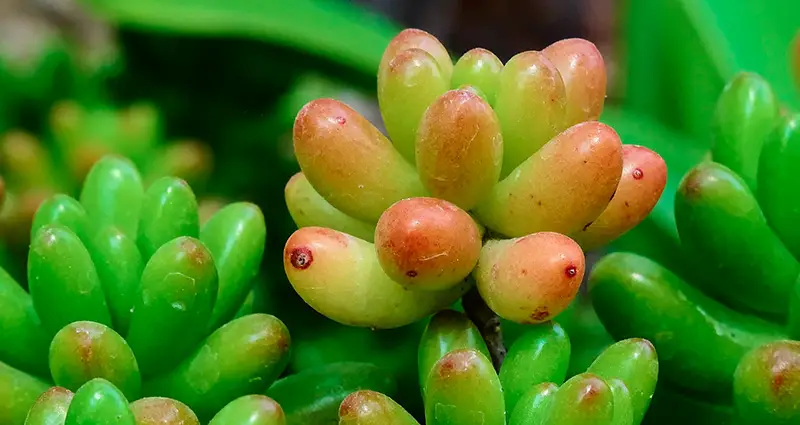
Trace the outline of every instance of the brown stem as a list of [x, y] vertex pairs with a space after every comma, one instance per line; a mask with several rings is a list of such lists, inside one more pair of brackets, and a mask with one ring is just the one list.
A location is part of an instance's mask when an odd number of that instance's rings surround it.
[[499, 372], [502, 363], [506, 355], [507, 350], [504, 344], [501, 326], [499, 317], [488, 307], [475, 286], [474, 286], [462, 297], [462, 303], [465, 313], [478, 329], [487, 345], [495, 370]]

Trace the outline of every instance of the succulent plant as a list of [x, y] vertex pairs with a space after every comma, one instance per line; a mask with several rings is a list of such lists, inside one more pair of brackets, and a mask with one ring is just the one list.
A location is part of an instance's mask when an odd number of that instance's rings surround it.
[[0, 330], [5, 342], [0, 348], [0, 424], [21, 424], [29, 407], [42, 392], [53, 385], [77, 392], [73, 404], [79, 400], [80, 388], [99, 377], [116, 389], [97, 384], [104, 391], [118, 392], [132, 402], [142, 397], [170, 397], [190, 407], [204, 422], [237, 397], [265, 391], [288, 365], [290, 336], [284, 324], [272, 315], [249, 312], [245, 302], [259, 272], [266, 239], [265, 220], [258, 206], [245, 202], [230, 203], [217, 211], [201, 227], [197, 202], [190, 185], [175, 176], [162, 177], [145, 186], [135, 164], [123, 157], [109, 154], [95, 163], [88, 173], [78, 199], [60, 193], [47, 198], [34, 214], [27, 265], [28, 291], [0, 268]]
[[223, 407], [209, 422], [201, 422], [191, 408], [177, 400], [164, 397], [148, 397], [129, 402], [124, 393], [110, 382], [102, 378], [95, 378], [83, 384], [74, 392], [62, 387], [52, 387], [42, 394], [31, 408], [25, 420], [24, 425], [50, 425], [54, 424], [77, 425], [110, 425], [114, 424], [127, 425], [198, 425], [205, 423], [212, 425], [282, 425], [286, 424], [283, 410], [275, 401], [264, 395], [247, 395], [235, 398]]
[[[478, 330], [465, 314], [445, 309], [433, 316], [419, 344], [419, 376], [425, 404], [424, 421], [427, 425], [461, 424], [505, 425], [556, 424], [639, 424], [648, 408], [658, 377], [658, 360], [653, 346], [644, 339], [629, 339], [609, 346], [596, 358], [587, 371], [568, 377], [567, 371], [570, 355], [570, 341], [561, 326], [552, 322], [532, 326], [512, 345], [499, 373], [495, 372], [485, 344]], [[339, 409], [339, 424], [418, 424], [418, 420], [389, 396], [371, 389], [352, 392], [342, 402]]]
[[286, 184], [286, 205], [299, 228], [287, 241], [284, 252], [284, 270], [297, 293], [312, 307], [329, 318], [346, 325], [385, 329], [406, 326], [454, 304], [472, 288], [500, 318], [523, 324], [545, 323], [563, 311], [576, 295], [585, 271], [584, 251], [601, 247], [644, 220], [659, 198], [666, 182], [666, 167], [659, 154], [640, 146], [623, 144], [614, 129], [597, 121], [605, 100], [606, 74], [602, 57], [593, 44], [583, 39], [561, 40], [540, 51], [521, 52], [504, 64], [486, 49], [473, 49], [453, 63], [448, 52], [434, 36], [414, 28], [400, 32], [386, 48], [378, 73], [378, 99], [388, 138], [345, 103], [326, 98], [309, 102], [299, 111], [294, 124], [294, 149], [301, 171]]
[[589, 288], [594, 307], [607, 330], [616, 338], [642, 337], [650, 339], [662, 355], [663, 389], [657, 390], [655, 404], [664, 397], [662, 413], [693, 402], [699, 423], [788, 424], [800, 420], [800, 287], [800, 237], [795, 226], [800, 215], [797, 200], [797, 163], [800, 153], [800, 115], [781, 107], [769, 84], [755, 73], [739, 73], [730, 80], [719, 97], [712, 130], [714, 139], [710, 158], [696, 165], [683, 177], [675, 199], [675, 216], [683, 250], [693, 259], [691, 270], [678, 274], [645, 257], [629, 253], [613, 253], [600, 260], [589, 277]]
[[107, 106], [84, 107], [73, 101], [65, 101], [57, 104], [51, 109], [49, 133], [41, 138], [20, 130], [10, 130], [0, 136], [0, 168], [5, 179], [8, 202], [0, 211], [0, 238], [13, 249], [23, 252], [29, 241], [31, 221], [41, 202], [59, 193], [76, 196], [87, 173], [98, 160], [108, 154], [122, 155], [134, 162], [142, 171], [142, 181], [147, 186], [163, 176], [175, 176], [185, 180], [195, 188], [202, 188], [211, 170], [212, 158], [209, 148], [200, 142], [189, 140], [177, 140], [165, 143], [161, 119], [156, 109], [151, 104], [141, 103], [118, 109]]
[[203, 419], [191, 407], [175, 398], [152, 396], [130, 400], [123, 390], [104, 378], [94, 378], [78, 386], [75, 392], [60, 386], [52, 386], [41, 394], [28, 412], [24, 425], [83, 424], [110, 424], [120, 421], [142, 425], [266, 425], [321, 424], [336, 423], [341, 402], [351, 393], [367, 389], [393, 395], [397, 393], [397, 384], [390, 374], [373, 364], [353, 362], [340, 362], [289, 375], [275, 382], [264, 394], [263, 390], [233, 398], [214, 414]]
[[350, 393], [361, 390], [372, 390], [395, 396], [400, 395], [397, 379], [389, 370], [367, 362], [333, 362], [288, 375], [275, 382], [267, 391], [266, 395], [280, 404], [286, 416], [286, 425], [317, 424], [325, 424], [336, 423], [340, 404]]

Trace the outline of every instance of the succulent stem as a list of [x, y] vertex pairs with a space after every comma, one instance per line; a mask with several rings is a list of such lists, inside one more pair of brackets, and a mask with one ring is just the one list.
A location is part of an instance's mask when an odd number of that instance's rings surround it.
[[469, 318], [479, 330], [488, 348], [494, 368], [498, 372], [506, 355], [507, 350], [504, 344], [502, 331], [499, 317], [489, 308], [478, 292], [477, 287], [473, 286], [462, 298], [462, 304], [465, 312]]

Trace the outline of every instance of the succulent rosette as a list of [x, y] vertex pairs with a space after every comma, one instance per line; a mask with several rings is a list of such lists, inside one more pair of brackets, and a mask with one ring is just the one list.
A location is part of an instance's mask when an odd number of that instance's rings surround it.
[[454, 63], [448, 52], [436, 38], [422, 30], [408, 29], [398, 34], [386, 48], [378, 73], [378, 99], [388, 137], [346, 104], [332, 99], [317, 99], [306, 104], [297, 115], [293, 129], [294, 151], [301, 169], [287, 184], [284, 198], [298, 228], [285, 245], [284, 270], [297, 293], [315, 310], [342, 324], [382, 329], [409, 325], [455, 303], [473, 286], [494, 313], [506, 320], [524, 324], [546, 323], [565, 309], [575, 297], [586, 270], [584, 252], [602, 246], [634, 227], [651, 212], [666, 183], [666, 165], [658, 154], [644, 147], [624, 144], [614, 129], [598, 121], [606, 96], [606, 72], [602, 56], [592, 43], [581, 39], [561, 40], [542, 50], [518, 53], [505, 64], [485, 48], [469, 50]]
[[196, 190], [202, 190], [213, 168], [213, 158], [209, 147], [198, 141], [187, 139], [166, 139], [163, 118], [154, 105], [142, 102], [120, 108], [104, 105], [85, 106], [73, 101], [63, 101], [55, 104], [50, 111], [48, 134], [34, 135], [25, 131], [12, 129], [0, 134], [0, 172], [5, 180], [7, 201], [0, 209], [0, 241], [17, 254], [23, 254], [29, 242], [29, 230], [34, 213], [44, 200], [61, 193], [76, 197], [89, 171], [96, 162], [105, 156], [112, 154], [124, 156], [133, 162], [141, 172], [142, 184], [149, 185], [161, 177], [172, 176], [184, 179]]
[[685, 258], [690, 262], [683, 270], [673, 270], [644, 256], [626, 252], [612, 253], [598, 261], [589, 278], [589, 291], [596, 312], [609, 333], [617, 339], [636, 337], [648, 338], [662, 354], [663, 378], [654, 398], [654, 422], [731, 423], [750, 425], [780, 425], [800, 422], [800, 236], [797, 225], [800, 215], [797, 162], [800, 158], [800, 114], [783, 107], [769, 83], [759, 75], [743, 71], [732, 77], [719, 96], [712, 125], [713, 143], [709, 157], [683, 175], [674, 203], [676, 224]]
[[571, 340], [559, 323], [551, 322], [529, 327], [511, 346], [507, 356], [498, 373], [493, 366], [487, 347], [479, 331], [465, 314], [452, 310], [443, 310], [434, 315], [422, 336], [418, 351], [419, 379], [424, 401], [424, 421], [420, 421], [391, 397], [373, 389], [353, 391], [339, 405], [339, 424], [447, 425], [454, 424], [469, 425], [592, 424], [625, 425], [639, 424], [647, 411], [658, 379], [658, 359], [654, 348], [648, 340], [634, 338], [617, 342], [603, 349], [585, 371], [568, 376], [568, 366], [571, 355]]
[[270, 314], [254, 313], [246, 300], [254, 289], [255, 278], [260, 269], [266, 238], [265, 220], [259, 207], [245, 201], [224, 205], [201, 224], [194, 190], [182, 179], [168, 175], [145, 185], [137, 167], [126, 157], [111, 155], [99, 159], [90, 169], [77, 199], [62, 193], [44, 199], [33, 217], [27, 263], [27, 290], [0, 268], [0, 334], [5, 342], [0, 346], [0, 424], [21, 425], [27, 416], [29, 424], [58, 423], [32, 420], [28, 412], [41, 393], [56, 386], [36, 403], [62, 405], [72, 399], [66, 421], [70, 424], [131, 422], [129, 413], [113, 413], [145, 398], [168, 398], [188, 407], [201, 421], [206, 421], [239, 397], [263, 393], [288, 365], [290, 336], [283, 322]]
[[95, 378], [82, 385], [74, 392], [62, 387], [52, 387], [42, 394], [31, 408], [25, 420], [25, 425], [50, 425], [54, 424], [77, 425], [87, 424], [152, 425], [286, 425], [285, 415], [281, 407], [272, 399], [263, 395], [247, 395], [235, 398], [208, 421], [201, 421], [190, 407], [175, 399], [164, 397], [146, 397], [130, 402], [122, 391], [110, 382], [102, 378]]

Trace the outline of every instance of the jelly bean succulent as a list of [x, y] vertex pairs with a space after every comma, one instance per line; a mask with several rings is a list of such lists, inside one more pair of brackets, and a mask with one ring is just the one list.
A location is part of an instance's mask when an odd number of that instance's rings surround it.
[[[124, 400], [136, 401], [143, 397], [169, 397], [191, 408], [204, 422], [237, 397], [263, 392], [281, 374], [288, 361], [290, 338], [286, 325], [272, 315], [248, 312], [246, 301], [260, 267], [266, 239], [265, 221], [260, 209], [251, 203], [237, 202], [223, 206], [201, 225], [194, 192], [184, 180], [172, 176], [162, 177], [145, 186], [137, 168], [128, 158], [109, 154], [95, 163], [87, 174], [78, 199], [60, 193], [44, 200], [33, 217], [27, 265], [27, 290], [0, 268], [0, 334], [5, 342], [0, 346], [0, 425], [21, 425], [31, 404], [47, 389], [53, 386], [76, 392], [70, 410], [77, 415], [71, 424], [113, 423], [115, 414], [93, 423], [84, 409], [113, 409]], [[53, 398], [68, 399], [63, 390], [54, 391]]]
[[[419, 344], [419, 378], [425, 404], [424, 423], [428, 425], [458, 425], [603, 424], [639, 424], [648, 408], [658, 377], [658, 361], [654, 347], [645, 339], [631, 339], [618, 342], [605, 349], [584, 372], [568, 377], [567, 371], [571, 350], [570, 340], [561, 326], [554, 322], [531, 326], [513, 343], [498, 375], [493, 366], [480, 332], [466, 315], [452, 310], [443, 310], [433, 316]], [[378, 391], [367, 389], [351, 393], [342, 402], [339, 409], [339, 425], [360, 424], [419, 424], [416, 418], [390, 397]]]
[[[494, 370], [485, 344], [478, 329], [464, 313], [444, 309], [435, 314], [425, 328], [417, 347], [418, 378], [425, 403], [424, 411], [411, 413], [393, 397], [400, 396], [395, 378], [385, 370], [371, 363], [339, 362], [320, 366], [287, 376], [277, 381], [262, 395], [248, 395], [230, 403], [211, 420], [210, 425], [269, 424], [301, 425], [306, 424], [452, 424], [471, 425], [556, 423], [639, 424], [648, 408], [658, 377], [658, 359], [652, 344], [643, 339], [631, 339], [618, 342], [604, 349], [584, 372], [569, 377], [567, 368], [572, 352], [572, 344], [564, 329], [554, 321], [531, 326], [514, 343], [499, 373]], [[161, 398], [145, 398], [129, 406], [139, 422], [143, 404], [170, 405], [170, 410], [151, 407], [148, 413], [151, 423], [174, 424], [179, 410], [187, 418], [192, 418], [191, 409], [176, 400]], [[242, 422], [247, 417], [275, 422]], [[128, 413], [120, 403], [121, 412]]]
[[[800, 421], [800, 254], [800, 235], [797, 228], [800, 212], [797, 162], [800, 158], [800, 115], [781, 106], [769, 83], [754, 73], [739, 73], [726, 85], [718, 100], [712, 128], [713, 142], [709, 158], [698, 164], [683, 177], [675, 198], [675, 217], [683, 251], [692, 262], [688, 270], [672, 271], [645, 257], [624, 252], [611, 254], [599, 261], [589, 278], [590, 293], [595, 309], [608, 331], [616, 338], [642, 337], [650, 339], [662, 355], [664, 398], [681, 397], [694, 400], [697, 411], [711, 423], [738, 423], [746, 425], [791, 424]], [[654, 403], [662, 396], [659, 388]]]
[[495, 315], [516, 323], [533, 324], [546, 322], [564, 310], [575, 296], [585, 271], [584, 250], [596, 249], [627, 231], [646, 217], [659, 198], [666, 181], [666, 166], [658, 154], [641, 146], [623, 144], [615, 130], [598, 121], [605, 99], [606, 73], [602, 56], [593, 44], [583, 39], [561, 40], [540, 51], [521, 52], [504, 64], [487, 49], [470, 49], [454, 63], [447, 51], [434, 36], [414, 28], [400, 32], [386, 48], [377, 74], [378, 101], [388, 137], [345, 103], [325, 98], [309, 102], [298, 112], [293, 129], [294, 149], [301, 171], [286, 184], [285, 201], [298, 229], [285, 243], [284, 268], [293, 288], [313, 309], [342, 324], [380, 329], [402, 327], [450, 306], [473, 288]]
[[112, 383], [102, 378], [95, 378], [83, 384], [74, 392], [62, 387], [52, 387], [40, 396], [27, 414], [24, 425], [51, 425], [55, 424], [74, 425], [92, 424], [97, 425], [198, 425], [202, 423], [210, 425], [282, 425], [286, 424], [283, 410], [275, 401], [265, 395], [247, 395], [235, 398], [223, 408], [207, 422], [202, 422], [190, 407], [175, 399], [164, 397], [148, 397], [129, 402], [124, 393]]
[[202, 187], [211, 170], [211, 152], [204, 144], [191, 140], [166, 141], [162, 120], [157, 109], [144, 102], [119, 109], [103, 105], [87, 107], [71, 101], [63, 101], [53, 106], [49, 119], [49, 134], [38, 137], [20, 130], [10, 130], [0, 136], [0, 169], [6, 180], [9, 202], [0, 212], [0, 237], [15, 247], [24, 247], [28, 242], [28, 231], [33, 215], [42, 201], [58, 193], [76, 195], [89, 170], [99, 159], [108, 154], [117, 154], [127, 157], [142, 170], [142, 181], [149, 185], [162, 176], [175, 176], [183, 179], [196, 188]]
[[63, 387], [54, 386], [42, 393], [28, 412], [24, 425], [43, 425], [113, 424], [160, 425], [305, 425], [337, 423], [340, 404], [352, 392], [367, 389], [396, 394], [396, 383], [390, 375], [374, 365], [367, 363], [344, 362], [331, 364], [285, 377], [274, 383], [265, 394], [249, 394], [235, 397], [206, 421], [186, 404], [176, 399], [162, 396], [150, 396], [131, 401], [120, 388], [103, 378], [94, 378], [81, 385], [75, 392]]

